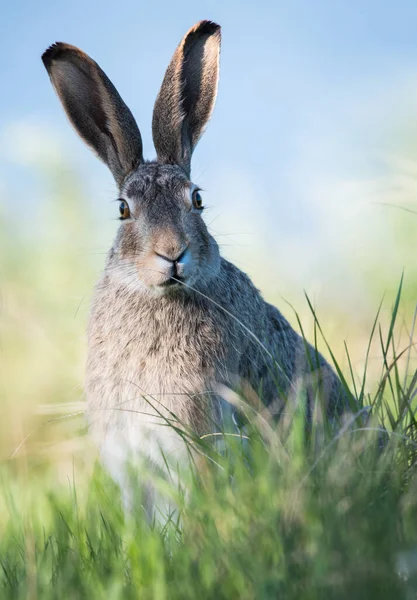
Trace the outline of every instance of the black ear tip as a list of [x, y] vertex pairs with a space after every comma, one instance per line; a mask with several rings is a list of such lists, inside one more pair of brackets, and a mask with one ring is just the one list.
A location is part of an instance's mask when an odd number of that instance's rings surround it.
[[70, 48], [68, 44], [61, 42], [54, 42], [42, 55], [42, 59], [43, 63], [47, 70], [49, 69], [53, 61], [61, 56], [64, 52]]
[[55, 58], [60, 54], [63, 49], [62, 47], [66, 45], [61, 42], [54, 42], [42, 55], [42, 61], [45, 67], [48, 69], [54, 59]]
[[221, 30], [221, 26], [218, 24], [210, 20], [202, 20], [195, 25], [195, 29], [196, 33], [197, 31], [202, 34], [209, 35], [220, 34]]

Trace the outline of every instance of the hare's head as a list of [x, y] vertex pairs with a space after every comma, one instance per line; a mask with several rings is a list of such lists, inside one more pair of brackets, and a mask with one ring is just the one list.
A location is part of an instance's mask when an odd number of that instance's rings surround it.
[[215, 275], [219, 267], [218, 245], [209, 234], [202, 218], [202, 200], [198, 186], [190, 180], [191, 155], [213, 111], [218, 82], [220, 43], [220, 27], [211, 21], [201, 21], [188, 31], [178, 47], [168, 67], [154, 107], [152, 132], [158, 159], [149, 163], [143, 159], [140, 131], [130, 111], [107, 76], [91, 58], [75, 47], [61, 43], [54, 44], [45, 52], [42, 58], [53, 85], [73, 126], [84, 140], [109, 167], [119, 188], [119, 208], [121, 223], [115, 243], [109, 254], [107, 269], [132, 289], [144, 288], [165, 292], [186, 285], [194, 286], [200, 281], [206, 282]]

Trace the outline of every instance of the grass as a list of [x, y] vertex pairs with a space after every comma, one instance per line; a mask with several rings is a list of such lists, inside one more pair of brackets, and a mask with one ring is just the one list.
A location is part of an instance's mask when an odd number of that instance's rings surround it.
[[[172, 599], [219, 598], [266, 599], [273, 598], [316, 599], [329, 598], [413, 598], [417, 592], [417, 478], [415, 472], [417, 441], [414, 409], [417, 386], [417, 375], [407, 371], [410, 345], [397, 349], [394, 340], [402, 287], [401, 282], [385, 338], [376, 318], [372, 334], [379, 337], [382, 352], [381, 379], [372, 398], [354, 381], [361, 403], [372, 406], [372, 420], [365, 424], [361, 416], [351, 416], [335, 435], [316, 422], [312, 436], [307, 436], [302, 401], [288, 422], [277, 426], [248, 406], [245, 439], [226, 435], [221, 447], [199, 439], [189, 439], [199, 452], [199, 475], [190, 471], [186, 483], [188, 492], [186, 502], [180, 489], [157, 481], [178, 505], [182, 526], [176, 517], [150, 527], [139, 504], [133, 514], [123, 513], [118, 489], [95, 461], [75, 455], [72, 475], [66, 483], [57, 483], [53, 470], [41, 469], [25, 454], [3, 465], [1, 480], [2, 496], [0, 508], [0, 598], [139, 598]], [[383, 425], [389, 430], [389, 437], [382, 449], [379, 441]]]

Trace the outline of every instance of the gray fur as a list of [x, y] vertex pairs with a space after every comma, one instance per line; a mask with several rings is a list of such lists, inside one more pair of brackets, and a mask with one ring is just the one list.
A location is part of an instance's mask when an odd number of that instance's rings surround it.
[[[263, 402], [279, 417], [302, 377], [306, 382], [310, 411], [317, 377], [321, 379], [321, 389], [329, 416], [340, 415], [346, 407], [347, 399], [338, 378], [322, 356], [304, 342], [275, 307], [265, 302], [246, 274], [220, 256], [218, 245], [208, 231], [200, 212], [191, 202], [194, 185], [189, 178], [188, 160], [211, 112], [217, 87], [218, 65], [211, 52], [220, 45], [220, 28], [209, 22], [202, 22], [189, 31], [177, 50], [157, 100], [154, 119], [154, 135], [158, 153], [158, 162], [143, 162], [140, 147], [123, 162], [137, 166], [120, 184], [120, 198], [129, 204], [130, 217], [121, 223], [116, 239], [108, 255], [103, 274], [95, 290], [88, 330], [88, 353], [86, 389], [91, 430], [114, 477], [126, 488], [126, 480], [123, 462], [127, 456], [141, 456], [153, 465], [163, 467], [160, 450], [182, 465], [187, 458], [181, 438], [163, 424], [172, 412], [200, 436], [227, 424], [231, 410], [216, 393], [218, 383], [249, 388], [261, 394]], [[211, 83], [190, 94], [185, 117], [177, 105], [169, 107], [168, 89], [172, 89], [175, 72], [191, 36], [200, 56], [212, 34], [215, 44], [210, 46], [203, 79]], [[118, 111], [108, 114], [111, 129], [124, 133], [128, 138], [123, 150], [133, 148], [125, 120], [116, 124]], [[113, 88], [107, 84], [105, 89], [95, 87], [95, 93], [105, 95], [105, 102], [113, 106], [119, 103], [119, 96], [113, 97]], [[56, 66], [61, 78], [57, 90], [62, 100], [61, 90], [68, 87], [62, 78], [65, 73], [56, 57]], [[179, 134], [183, 119], [187, 120], [186, 133]], [[75, 107], [71, 117], [76, 121], [81, 110]], [[73, 94], [73, 99], [85, 96], [85, 89]], [[172, 127], [174, 109], [179, 127]], [[188, 80], [194, 71], [189, 64]], [[84, 86], [85, 81], [79, 78], [77, 85]], [[97, 83], [97, 73], [90, 76]], [[186, 150], [181, 146], [186, 136]], [[176, 91], [171, 99], [177, 102]], [[132, 136], [138, 140], [135, 129]]]

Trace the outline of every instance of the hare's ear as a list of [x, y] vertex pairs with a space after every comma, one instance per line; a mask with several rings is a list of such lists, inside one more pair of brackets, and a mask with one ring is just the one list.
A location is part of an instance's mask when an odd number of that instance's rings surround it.
[[210, 21], [201, 21], [188, 31], [175, 52], [166, 72], [153, 112], [153, 139], [159, 162], [164, 163], [178, 164], [189, 174], [192, 153], [211, 115], [214, 106], [218, 84], [220, 45], [221, 39], [220, 26]]
[[50, 77], [51, 81], [72, 124], [82, 138], [109, 167], [116, 181], [120, 185], [127, 174], [133, 170], [143, 161], [141, 136], [137, 125], [130, 111], [111, 82], [95, 61], [76, 47], [62, 43], [55, 43], [43, 54], [42, 59]]

